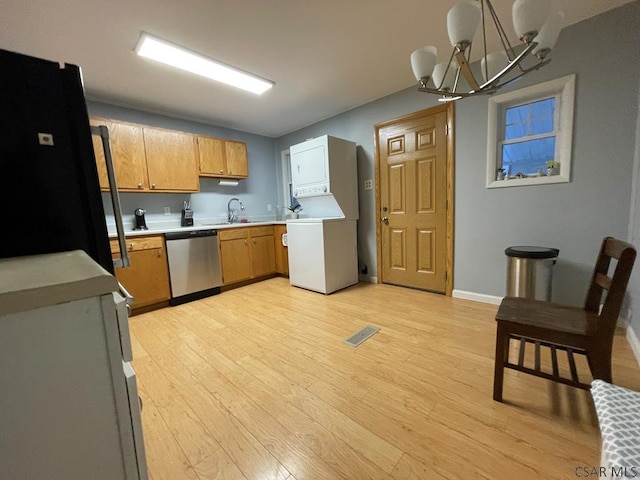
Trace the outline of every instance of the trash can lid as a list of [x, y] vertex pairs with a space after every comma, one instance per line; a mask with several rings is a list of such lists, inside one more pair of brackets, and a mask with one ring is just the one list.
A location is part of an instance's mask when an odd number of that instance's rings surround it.
[[512, 246], [505, 249], [505, 254], [510, 257], [537, 259], [541, 259], [556, 258], [559, 253], [559, 249], [553, 248], [534, 246]]

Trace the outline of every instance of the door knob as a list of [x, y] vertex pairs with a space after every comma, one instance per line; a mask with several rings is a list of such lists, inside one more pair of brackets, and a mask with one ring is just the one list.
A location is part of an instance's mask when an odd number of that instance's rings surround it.
[[382, 217], [381, 221], [385, 223], [387, 226], [389, 223], [389, 221], [387, 216], [383, 216], [385, 217]]

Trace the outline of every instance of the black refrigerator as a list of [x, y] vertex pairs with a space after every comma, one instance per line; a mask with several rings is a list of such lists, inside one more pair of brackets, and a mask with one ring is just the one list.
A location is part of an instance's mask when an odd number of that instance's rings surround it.
[[3, 233], [0, 237], [0, 258], [39, 254], [82, 249], [110, 273], [114, 271], [107, 229], [80, 70], [77, 66], [44, 60], [0, 49], [0, 200], [2, 207]]

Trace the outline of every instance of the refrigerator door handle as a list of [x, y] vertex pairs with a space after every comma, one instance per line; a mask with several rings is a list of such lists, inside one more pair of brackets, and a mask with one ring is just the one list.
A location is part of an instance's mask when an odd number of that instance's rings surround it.
[[96, 135], [101, 137], [105, 159], [107, 173], [109, 184], [109, 191], [111, 198], [115, 221], [120, 253], [120, 258], [113, 260], [115, 267], [126, 268], [130, 266], [130, 261], [128, 251], [126, 247], [126, 242], [119, 197], [111, 152], [109, 142], [109, 133], [108, 128], [104, 125], [98, 126], [91, 126], [91, 131], [92, 135]]
[[121, 282], [118, 282], [119, 289], [119, 293], [121, 293], [125, 300], [126, 306], [127, 304], [127, 310], [130, 317], [131, 312], [131, 308], [130, 308], [133, 303], [135, 299], [135, 297], [130, 294], [125, 288], [122, 284]]

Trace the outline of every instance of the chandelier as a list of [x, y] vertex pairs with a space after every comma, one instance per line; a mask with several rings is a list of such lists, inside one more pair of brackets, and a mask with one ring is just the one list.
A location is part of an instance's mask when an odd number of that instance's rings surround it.
[[[558, 38], [564, 19], [564, 12], [552, 8], [551, 0], [515, 0], [512, 9], [513, 23], [515, 31], [521, 42], [512, 46], [490, 0], [468, 0], [451, 8], [447, 16], [447, 28], [450, 41], [453, 49], [448, 61], [437, 63], [437, 47], [428, 45], [411, 53], [411, 63], [414, 75], [419, 82], [419, 91], [443, 96], [439, 101], [452, 101], [479, 94], [491, 94], [525, 75], [546, 65], [551, 61], [548, 55]], [[482, 25], [482, 40], [483, 52], [480, 69], [483, 79], [481, 83], [472, 70], [470, 63], [473, 40], [480, 24]], [[495, 52], [487, 52], [487, 25], [492, 22], [502, 45], [502, 50]], [[462, 76], [466, 83], [460, 81]]]

